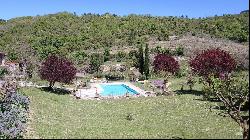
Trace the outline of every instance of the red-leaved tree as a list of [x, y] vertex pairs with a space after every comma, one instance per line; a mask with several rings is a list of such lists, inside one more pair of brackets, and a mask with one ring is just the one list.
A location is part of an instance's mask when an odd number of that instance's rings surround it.
[[51, 55], [43, 62], [40, 68], [40, 75], [41, 79], [49, 81], [49, 85], [50, 89], [52, 89], [55, 83], [55, 82], [70, 83], [73, 79], [74, 78], [76, 73], [76, 69], [70, 61], [64, 58], [59, 57], [54, 55]]
[[174, 74], [179, 71], [179, 66], [178, 61], [177, 61], [171, 56], [163, 54], [159, 54], [155, 56], [153, 64], [154, 66], [154, 70], [157, 71], [162, 71], [169, 72], [173, 74]]
[[221, 50], [217, 48], [218, 49], [214, 49], [206, 50], [199, 54], [193, 59], [189, 62], [190, 66], [192, 69], [192, 71], [200, 76], [204, 76], [202, 77], [207, 78], [211, 75], [216, 76], [214, 77], [219, 77], [224, 76], [222, 77], [227, 77], [229, 73], [231, 73], [236, 67], [236, 63], [234, 59], [230, 56], [230, 54], [223, 50]]

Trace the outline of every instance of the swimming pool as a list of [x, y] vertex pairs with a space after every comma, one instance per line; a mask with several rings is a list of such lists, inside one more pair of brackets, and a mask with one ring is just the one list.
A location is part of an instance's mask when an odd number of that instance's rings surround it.
[[102, 84], [100, 85], [103, 90], [102, 89], [101, 95], [104, 96], [123, 96], [127, 94], [125, 93], [129, 93], [131, 95], [138, 94], [138, 92], [128, 86], [124, 84], [111, 84], [113, 85], [107, 84]]

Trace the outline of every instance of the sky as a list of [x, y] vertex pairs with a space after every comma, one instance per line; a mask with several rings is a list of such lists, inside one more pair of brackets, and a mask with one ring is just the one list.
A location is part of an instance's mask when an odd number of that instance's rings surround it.
[[118, 15], [122, 16], [130, 14], [149, 14], [153, 16], [177, 16], [186, 15], [190, 18], [195, 18], [212, 16], [217, 15], [219, 16], [225, 14], [237, 14], [244, 10], [249, 10], [249, 0], [0, 0], [0, 19], [4, 19], [6, 20], [17, 17], [26, 16], [35, 16], [39, 15], [52, 14], [65, 11], [73, 13], [74, 11], [77, 15], [81, 15], [85, 13], [91, 13], [100, 14], [109, 13]]

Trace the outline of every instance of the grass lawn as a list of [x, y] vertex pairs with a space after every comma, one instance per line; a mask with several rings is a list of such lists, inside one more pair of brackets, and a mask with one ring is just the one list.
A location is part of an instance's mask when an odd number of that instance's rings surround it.
[[[77, 100], [68, 95], [61, 95], [50, 93], [34, 88], [27, 89], [21, 89], [24, 94], [28, 95], [31, 100], [30, 111], [31, 109], [31, 119], [28, 128], [27, 138], [234, 138], [238, 139], [242, 138], [241, 128], [230, 118], [219, 115], [221, 111], [216, 109], [209, 110], [210, 106], [216, 104], [215, 102], [209, 102], [198, 100], [203, 97], [192, 94], [179, 94], [174, 96], [143, 97], [131, 99], [105, 100], [100, 101], [94, 100]], [[131, 119], [127, 119], [129, 115]]]

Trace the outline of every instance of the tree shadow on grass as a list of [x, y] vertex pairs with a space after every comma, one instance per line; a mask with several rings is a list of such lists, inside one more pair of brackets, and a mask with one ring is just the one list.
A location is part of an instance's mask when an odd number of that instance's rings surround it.
[[41, 87], [40, 89], [43, 91], [53, 93], [59, 95], [71, 94], [69, 93], [71, 92], [65, 89], [59, 88], [54, 88], [52, 89], [48, 87]]
[[192, 90], [175, 90], [174, 92], [178, 95], [193, 94], [191, 95], [201, 96], [202, 95], [202, 91]]
[[216, 102], [221, 102], [218, 98], [214, 98], [210, 97], [210, 99], [203, 99], [205, 98], [199, 99], [195, 99], [193, 100], [203, 101]]

